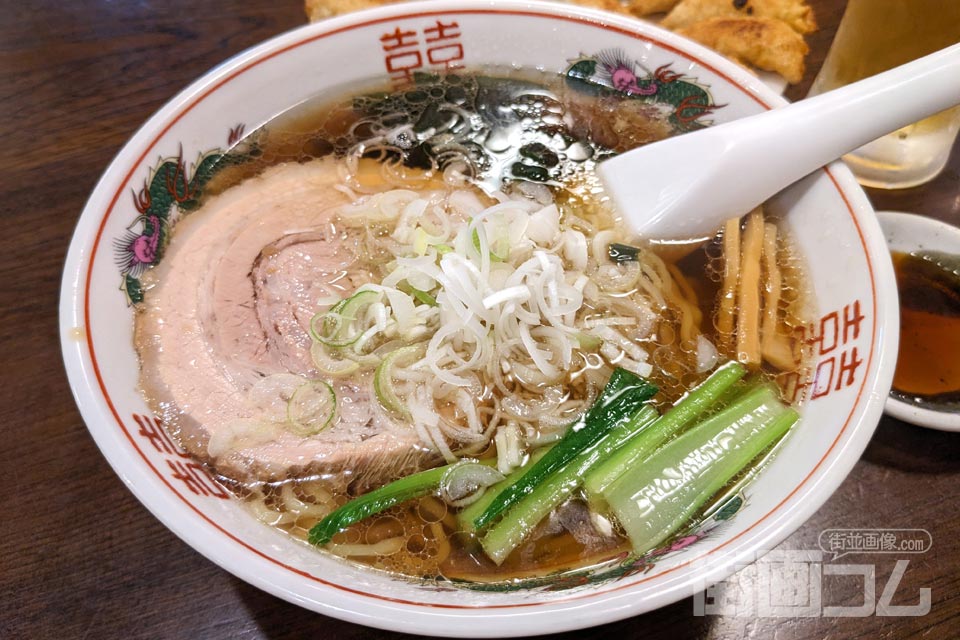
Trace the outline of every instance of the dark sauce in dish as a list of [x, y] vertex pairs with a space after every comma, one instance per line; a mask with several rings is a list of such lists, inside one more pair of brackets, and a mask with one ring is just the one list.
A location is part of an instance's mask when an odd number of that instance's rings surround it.
[[901, 314], [900, 343], [892, 393], [899, 399], [931, 408], [950, 411], [960, 409], [960, 256], [931, 252], [912, 254], [893, 252], [892, 256], [900, 295]]

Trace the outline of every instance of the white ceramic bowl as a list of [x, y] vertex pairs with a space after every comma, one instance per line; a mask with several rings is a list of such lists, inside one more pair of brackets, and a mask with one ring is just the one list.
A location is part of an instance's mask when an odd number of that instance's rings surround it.
[[[639, 563], [627, 558], [616, 570], [511, 590], [483, 591], [419, 584], [361, 568], [313, 550], [254, 520], [162, 435], [137, 391], [138, 363], [131, 341], [133, 311], [122, 288], [128, 283], [115, 262], [113, 240], [124, 236], [138, 217], [135, 195], [158, 171], [176, 171], [178, 154], [189, 177], [198, 169], [189, 162], [222, 149], [243, 130], [250, 132], [293, 104], [347, 83], [384, 74], [385, 68], [461, 57], [465, 66], [518, 65], [562, 72], [575, 60], [614, 50], [641, 78], [662, 68], [706, 89], [717, 109], [702, 119], [722, 122], [782, 105], [784, 101], [742, 68], [670, 33], [631, 19], [559, 4], [438, 0], [433, 2], [395, 5], [325, 21], [286, 33], [223, 63], [171, 100], [133, 136], [104, 174], [82, 214], [69, 250], [62, 286], [61, 340], [71, 386], [90, 432], [118, 475], [156, 517], [202, 554], [240, 578], [278, 596], [321, 613], [372, 626], [417, 633], [457, 636], [524, 636], [590, 626], [642, 613], [693, 594], [774, 546], [803, 523], [834, 491], [860, 456], [875, 428], [891, 383], [898, 331], [897, 302], [893, 274], [884, 239], [863, 193], [842, 164], [818, 172], [778, 196], [769, 206], [783, 215], [806, 259], [818, 310], [804, 337], [813, 352], [811, 372], [799, 387], [806, 400], [802, 418], [782, 452], [751, 487], [745, 503], [732, 519], [713, 523], [696, 536]], [[414, 32], [417, 45], [384, 51], [395, 30]], [[426, 42], [438, 22], [448, 25], [446, 41]]]
[[[877, 213], [877, 217], [883, 230], [890, 251], [909, 253], [927, 251], [941, 252], [956, 255], [960, 254], [960, 228], [920, 215], [898, 212], [882, 211]], [[901, 420], [917, 425], [940, 430], [960, 432], [960, 413], [953, 411], [940, 411], [904, 401], [892, 394], [886, 400], [885, 409], [887, 413]]]

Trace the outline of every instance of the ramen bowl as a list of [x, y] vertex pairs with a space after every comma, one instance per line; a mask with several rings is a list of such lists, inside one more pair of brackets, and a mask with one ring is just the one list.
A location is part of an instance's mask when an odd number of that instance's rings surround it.
[[[469, 637], [527, 636], [591, 626], [640, 614], [695, 594], [777, 545], [825, 502], [857, 461], [878, 422], [892, 380], [898, 330], [896, 286], [884, 239], [865, 196], [843, 164], [832, 165], [795, 184], [768, 203], [768, 209], [781, 216], [806, 262], [814, 309], [797, 337], [808, 355], [806, 368], [782, 382], [788, 396], [800, 401], [802, 417], [779, 453], [739, 499], [670, 544], [642, 556], [622, 555], [600, 567], [512, 583], [482, 586], [410, 580], [339, 559], [262, 524], [168, 437], [138, 392], [138, 360], [133, 344], [133, 315], [143, 294], [140, 277], [157, 259], [156, 225], [145, 224], [145, 212], [163, 209], [164, 224], [172, 225], [193, 206], [193, 185], [211, 174], [242, 137], [296, 104], [378, 76], [403, 80], [415, 71], [512, 66], [564, 73], [593, 73], [609, 60], [676, 118], [716, 124], [781, 106], [785, 102], [744, 69], [689, 41], [636, 20], [566, 5], [505, 1], [496, 3], [440, 0], [379, 8], [309, 25], [274, 38], [221, 64], [170, 101], [136, 133], [105, 172], [80, 218], [65, 265], [60, 314], [62, 348], [72, 389], [89, 431], [118, 475], [153, 514], [191, 546], [232, 574], [281, 598], [323, 614], [366, 625], [413, 633]], [[680, 80], [699, 97], [672, 90]]]

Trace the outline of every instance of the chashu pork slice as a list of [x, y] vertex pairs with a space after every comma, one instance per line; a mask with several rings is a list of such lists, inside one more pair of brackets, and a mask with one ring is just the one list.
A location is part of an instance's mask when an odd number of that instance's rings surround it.
[[433, 454], [423, 448], [414, 430], [385, 418], [375, 407], [367, 379], [331, 380], [337, 396], [338, 413], [332, 425], [314, 436], [301, 437], [284, 425], [285, 400], [293, 387], [317, 377], [310, 355], [309, 321], [314, 314], [329, 307], [331, 297], [343, 297], [371, 278], [359, 265], [357, 238], [334, 227], [335, 210], [349, 201], [335, 186], [340, 181], [333, 159], [277, 166], [210, 199], [197, 211], [180, 220], [160, 264], [145, 275], [145, 298], [136, 318], [135, 341], [141, 363], [141, 389], [157, 416], [185, 449], [224, 476], [242, 482], [271, 481], [316, 475], [332, 475], [359, 492], [433, 463]]

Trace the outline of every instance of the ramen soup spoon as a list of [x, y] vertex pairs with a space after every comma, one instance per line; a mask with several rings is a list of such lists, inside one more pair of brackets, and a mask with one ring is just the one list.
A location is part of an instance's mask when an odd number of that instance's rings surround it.
[[845, 154], [883, 135], [960, 103], [960, 43], [886, 72], [794, 104], [641, 147], [600, 163], [599, 175], [627, 224], [642, 236], [666, 240], [688, 240], [709, 237], [729, 219], [743, 215], [789, 185]]

